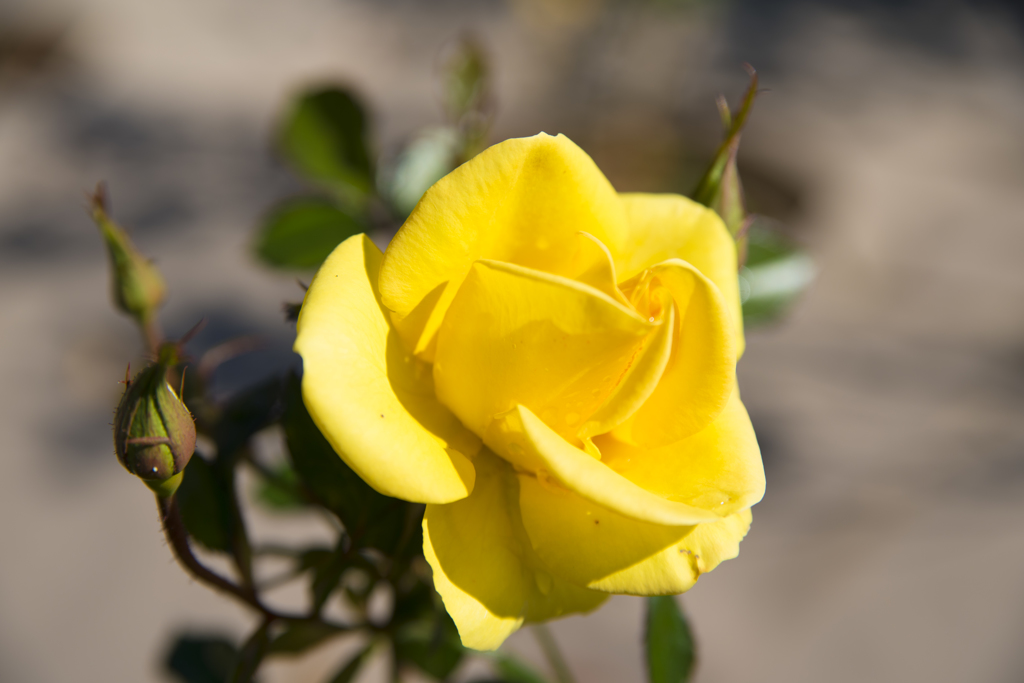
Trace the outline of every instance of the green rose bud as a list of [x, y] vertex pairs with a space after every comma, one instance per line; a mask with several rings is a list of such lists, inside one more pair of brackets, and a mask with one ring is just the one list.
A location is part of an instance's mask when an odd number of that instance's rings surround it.
[[127, 387], [115, 413], [114, 430], [115, 451], [119, 460], [126, 469], [140, 478], [160, 496], [167, 497], [174, 493], [181, 480], [182, 471], [194, 452], [196, 439], [195, 425], [190, 412], [166, 380], [167, 369], [175, 364], [177, 353], [172, 344], [165, 344], [156, 363], [150, 365], [127, 382]]
[[91, 198], [91, 209], [92, 217], [102, 234], [110, 255], [113, 271], [113, 293], [116, 306], [143, 325], [147, 325], [164, 300], [166, 286], [162, 276], [152, 263], [137, 251], [125, 231], [110, 219], [107, 212], [105, 192], [101, 184]]

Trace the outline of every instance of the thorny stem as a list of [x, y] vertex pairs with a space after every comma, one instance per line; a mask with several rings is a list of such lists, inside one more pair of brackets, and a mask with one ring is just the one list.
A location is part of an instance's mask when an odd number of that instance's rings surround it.
[[570, 670], [547, 624], [538, 623], [533, 625], [531, 629], [556, 677], [558, 683], [575, 683], [575, 679]]
[[204, 566], [193, 554], [179, 509], [176, 496], [162, 498], [158, 496], [157, 500], [165, 535], [176, 557], [186, 570], [199, 580], [220, 591], [228, 593], [258, 610], [266, 616], [277, 616], [260, 602], [255, 592], [239, 586]]
[[348, 630], [352, 627], [335, 624], [331, 624], [313, 615], [289, 615], [276, 612], [262, 603], [254, 588], [247, 586], [240, 586], [211, 570], [201, 563], [192, 551], [188, 538], [188, 534], [182, 519], [176, 497], [162, 498], [158, 496], [157, 501], [165, 535], [178, 560], [188, 572], [198, 580], [217, 590], [227, 593], [261, 613], [266, 620], [299, 621], [316, 620], [342, 630]]

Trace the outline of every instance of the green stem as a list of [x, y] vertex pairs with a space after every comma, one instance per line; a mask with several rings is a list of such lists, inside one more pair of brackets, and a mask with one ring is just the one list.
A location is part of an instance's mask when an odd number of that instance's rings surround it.
[[160, 348], [163, 342], [163, 336], [159, 322], [155, 314], [150, 314], [140, 325], [146, 347], [155, 359], [159, 356]]
[[539, 623], [532, 626], [532, 631], [556, 677], [557, 683], [575, 683], [575, 679], [570, 670], [549, 628], [546, 624]]

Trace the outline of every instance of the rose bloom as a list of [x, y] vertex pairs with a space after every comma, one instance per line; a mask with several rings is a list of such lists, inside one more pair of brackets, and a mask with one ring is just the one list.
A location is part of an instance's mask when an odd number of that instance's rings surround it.
[[735, 244], [716, 213], [678, 195], [619, 194], [585, 153], [564, 136], [539, 135], [496, 144], [428, 189], [383, 255], [364, 235], [352, 237], [337, 247], [311, 282], [301, 310], [295, 349], [304, 358], [303, 398], [316, 424], [345, 462], [375, 489], [389, 496], [426, 504], [422, 547], [445, 605], [468, 648], [492, 649], [523, 624], [594, 609], [611, 594], [674, 595], [692, 588], [699, 575], [736, 555], [765, 487], [759, 448], [736, 385], [735, 366], [743, 344]]

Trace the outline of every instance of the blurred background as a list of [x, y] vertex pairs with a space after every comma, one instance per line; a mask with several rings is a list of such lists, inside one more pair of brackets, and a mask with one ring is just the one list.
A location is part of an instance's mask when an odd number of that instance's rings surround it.
[[[303, 187], [274, 153], [269, 134], [290, 98], [309, 84], [338, 81], [360, 93], [372, 112], [374, 146], [385, 156], [443, 117], [438, 79], [439, 54], [469, 31], [490, 54], [497, 109], [492, 141], [544, 131], [567, 134], [591, 154], [619, 190], [688, 192], [721, 138], [715, 95], [736, 101], [746, 84], [743, 61], [757, 66], [763, 86], [738, 157], [751, 209], [779, 220], [815, 260], [817, 279], [783, 322], [751, 332], [739, 379], [763, 449], [769, 487], [738, 560], [724, 563], [682, 599], [699, 639], [699, 683], [905, 681], [1001, 683], [1024, 680], [1024, 140], [1024, 13], [1012, 2], [493, 0], [305, 0], [296, 3], [261, 0], [4, 0], [0, 10], [0, 681], [171, 681], [162, 668], [171, 636], [189, 629], [241, 638], [250, 624], [246, 612], [187, 579], [164, 544], [150, 493], [115, 462], [108, 427], [127, 361], [142, 353], [132, 325], [111, 310], [105, 250], [85, 211], [85, 193], [101, 178], [109, 184], [115, 216], [162, 269], [171, 289], [163, 320], [172, 335], [207, 317], [199, 349], [248, 333], [264, 338], [261, 350], [223, 366], [215, 380], [223, 393], [296, 363], [280, 303], [302, 297], [294, 278], [256, 264], [252, 232], [269, 206]], [[589, 617], [564, 619], [553, 626], [581, 683], [641, 680], [641, 601], [620, 596]], [[319, 681], [339, 662], [344, 643], [266, 666], [265, 681]], [[317, 532], [308, 522], [256, 513], [256, 528], [284, 538]], [[535, 643], [522, 632], [507, 646], [537, 660]], [[382, 667], [370, 668], [363, 681], [381, 680]]]

